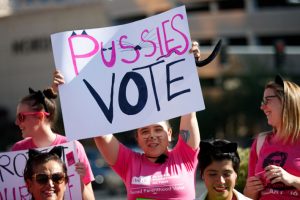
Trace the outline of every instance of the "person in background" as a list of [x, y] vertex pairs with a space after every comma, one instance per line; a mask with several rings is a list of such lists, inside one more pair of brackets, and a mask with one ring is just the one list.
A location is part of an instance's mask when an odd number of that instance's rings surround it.
[[28, 152], [29, 156], [24, 171], [24, 178], [27, 188], [29, 192], [32, 196], [32, 200], [64, 200], [64, 195], [68, 181], [67, 170], [65, 163], [61, 160], [62, 150], [62, 146], [57, 146], [48, 152], [42, 153], [38, 151], [30, 148]]
[[215, 139], [213, 140], [205, 141], [201, 141], [200, 145], [199, 162], [200, 173], [201, 177], [204, 182], [206, 189], [202, 195], [196, 200], [251, 200], [236, 190], [234, 188], [236, 184], [239, 168], [240, 162], [240, 158], [237, 149], [238, 145], [236, 143], [221, 139]]
[[[137, 129], [136, 134], [136, 140], [140, 148], [144, 152], [141, 154], [135, 152], [119, 142], [113, 134], [101, 136], [94, 138], [97, 147], [106, 161], [121, 178], [126, 186], [127, 194], [127, 199], [131, 200], [142, 199], [195, 199], [195, 177], [198, 161], [197, 156], [199, 151], [200, 135], [196, 113], [189, 113], [181, 117], [178, 141], [175, 147], [171, 151], [168, 147], [172, 137], [172, 129], [168, 121], [163, 121], [152, 124], [148, 126]], [[55, 71], [54, 74], [53, 88], [57, 88], [57, 86], [64, 83], [64, 77], [59, 71]], [[190, 51], [194, 53], [195, 59], [200, 59], [200, 52], [198, 47], [198, 43], [194, 42]]]
[[268, 124], [273, 128], [273, 130], [259, 135], [254, 141], [251, 148], [249, 160], [248, 176], [244, 192], [245, 195], [253, 199], [269, 200], [278, 199], [287, 199], [291, 200], [300, 199], [300, 113], [300, 87], [296, 84], [290, 81], [283, 80], [281, 76], [277, 75], [274, 81], [272, 81], [266, 84], [263, 95], [263, 100], [260, 108], [266, 115]]
[[[52, 124], [55, 120], [57, 111], [55, 99], [57, 95], [52, 88], [45, 89], [44, 91], [35, 91], [30, 88], [29, 91], [29, 95], [28, 95], [21, 99], [17, 107], [16, 118], [15, 122], [22, 132], [22, 136], [24, 139], [14, 144], [11, 151], [31, 149], [43, 147], [47, 147], [56, 145], [68, 142], [66, 137], [53, 132], [52, 128]], [[81, 177], [81, 184], [83, 199], [86, 200], [91, 200], [95, 199], [94, 194], [91, 183], [94, 179], [94, 178], [89, 162], [84, 149], [80, 142], [76, 141], [76, 146], [77, 150], [78, 158], [80, 162], [76, 163], [76, 170]]]

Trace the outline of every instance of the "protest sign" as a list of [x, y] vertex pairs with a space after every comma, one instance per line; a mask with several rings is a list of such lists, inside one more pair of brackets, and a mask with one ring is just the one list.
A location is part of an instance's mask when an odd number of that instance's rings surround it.
[[66, 135], [69, 140], [86, 138], [129, 130], [179, 116], [188, 113], [205, 109], [200, 85], [193, 54], [189, 53], [191, 43], [185, 7], [183, 6], [145, 19], [124, 25], [102, 28], [68, 31], [51, 35], [55, 66], [65, 76], [65, 84], [59, 87], [61, 104]]
[[[28, 150], [21, 150], [23, 151], [4, 152], [0, 154], [0, 200], [30, 200], [31, 196], [27, 189], [24, 179], [23, 174], [26, 163], [28, 159]], [[77, 200], [82, 198], [81, 189], [80, 177], [75, 170], [75, 163], [78, 162], [77, 153], [76, 147], [74, 142], [70, 142], [68, 143], [61, 144], [58, 146], [63, 146], [63, 154], [62, 159], [66, 164], [68, 173], [69, 181], [66, 186], [65, 200]], [[38, 150], [47, 152], [54, 147], [40, 148]]]

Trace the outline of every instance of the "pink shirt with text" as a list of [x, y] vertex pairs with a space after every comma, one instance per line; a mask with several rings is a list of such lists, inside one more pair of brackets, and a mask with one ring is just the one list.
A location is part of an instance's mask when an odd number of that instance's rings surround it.
[[161, 164], [151, 162], [146, 158], [144, 154], [140, 154], [133, 151], [121, 144], [120, 147], [117, 161], [113, 168], [117, 174], [119, 174], [126, 186], [127, 192], [127, 198], [130, 200], [136, 200], [137, 198], [156, 199], [179, 199], [190, 200], [195, 199], [195, 174], [198, 162], [197, 156], [199, 149], [194, 150], [184, 142], [180, 136], [178, 142], [174, 149], [168, 152], [168, 157], [165, 163]]
[[284, 170], [293, 175], [300, 177], [300, 142], [293, 145], [289, 144], [273, 143], [272, 140], [275, 134], [269, 134], [266, 138], [261, 149], [259, 153], [259, 157], [257, 157], [256, 147], [257, 139], [253, 142], [251, 149], [249, 160], [248, 177], [255, 176], [260, 177], [262, 181], [265, 186], [264, 190], [261, 192], [261, 196], [260, 200], [275, 200], [279, 199], [283, 200], [287, 199], [292, 200], [300, 199], [300, 191], [293, 187], [284, 184], [280, 182], [275, 184], [271, 184], [267, 181], [265, 179], [263, 175], [265, 167], [269, 165], [274, 165], [281, 166]]

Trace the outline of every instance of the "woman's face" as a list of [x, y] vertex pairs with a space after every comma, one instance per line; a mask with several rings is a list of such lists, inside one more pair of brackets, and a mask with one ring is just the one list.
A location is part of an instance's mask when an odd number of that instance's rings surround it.
[[30, 137], [34, 137], [34, 133], [38, 130], [40, 122], [39, 117], [36, 115], [24, 115], [23, 121], [19, 119], [19, 115], [23, 113], [31, 113], [33, 112], [27, 104], [24, 104], [20, 103], [17, 107], [16, 117], [15, 124], [19, 127], [22, 132], [22, 136], [23, 138]]
[[280, 99], [276, 94], [274, 90], [270, 88], [266, 88], [264, 92], [263, 99], [264, 103], [260, 106], [261, 109], [265, 114], [267, 118], [268, 122], [269, 125], [278, 129], [280, 128], [282, 119], [282, 109], [283, 109], [281, 100]]
[[237, 177], [237, 175], [233, 168], [232, 161], [230, 160], [224, 160], [222, 161], [213, 161], [210, 165], [205, 168], [203, 175], [203, 179], [205, 184], [208, 191], [208, 199], [211, 200], [231, 200], [233, 196], [233, 190], [235, 186]]
[[31, 180], [26, 180], [26, 184], [29, 192], [31, 193], [35, 200], [63, 200], [65, 191], [66, 187], [66, 183], [64, 178], [59, 184], [54, 181], [50, 179], [44, 183], [39, 183], [38, 179], [39, 175], [44, 174], [49, 175], [47, 176], [52, 175], [52, 177], [57, 178], [58, 175], [63, 173], [63, 169], [61, 165], [57, 162], [53, 160], [48, 161], [48, 162], [41, 165], [36, 168], [35, 169], [36, 179], [34, 178]]
[[167, 150], [168, 145], [171, 140], [172, 130], [168, 127], [167, 123], [164, 121], [162, 122], [161, 122], [144, 127], [137, 130], [137, 141], [140, 147], [144, 152], [146, 156], [153, 157], [157, 157], [166, 152]]

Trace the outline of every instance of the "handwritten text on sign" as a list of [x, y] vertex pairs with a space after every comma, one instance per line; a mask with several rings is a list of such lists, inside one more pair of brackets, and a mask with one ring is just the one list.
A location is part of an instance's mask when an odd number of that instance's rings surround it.
[[[28, 150], [19, 151], [7, 152], [0, 153], [0, 200], [30, 200], [31, 196], [27, 189], [24, 179], [23, 174], [27, 159], [28, 159]], [[76, 147], [73, 146], [76, 145], [72, 142], [68, 142], [70, 143], [61, 144], [64, 148], [63, 159], [66, 164], [69, 178], [69, 182], [66, 187], [65, 200], [72, 200], [77, 199], [81, 197], [81, 191], [80, 178], [78, 174], [75, 170], [75, 163], [78, 161]], [[46, 147], [48, 148], [37, 149], [43, 151], [49, 151], [54, 147]]]
[[185, 7], [180, 7], [158, 15], [132, 23], [124, 25], [104, 28], [72, 31], [54, 34], [51, 37], [56, 68], [64, 75], [66, 83], [60, 87], [60, 96], [66, 132], [68, 139], [80, 139], [129, 130], [191, 112], [203, 109], [204, 105], [200, 86], [193, 55], [189, 53], [191, 44]]

